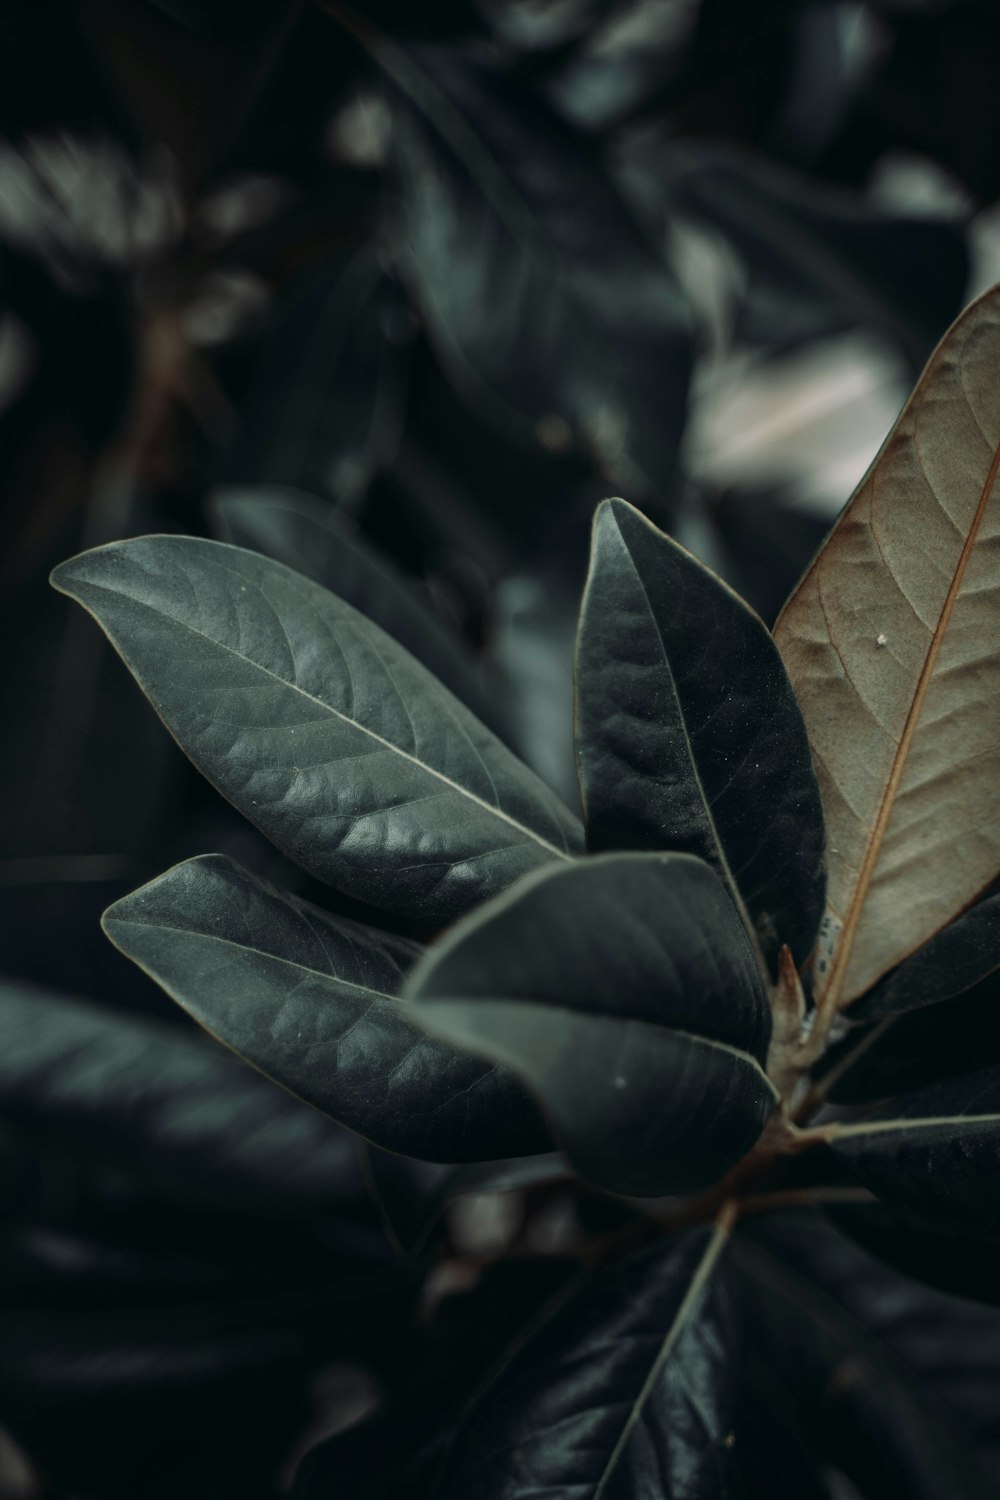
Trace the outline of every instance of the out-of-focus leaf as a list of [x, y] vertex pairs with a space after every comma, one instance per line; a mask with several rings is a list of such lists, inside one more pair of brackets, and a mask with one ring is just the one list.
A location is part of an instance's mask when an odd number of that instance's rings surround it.
[[996, 1248], [992, 1243], [972, 1241], [929, 1226], [926, 1221], [899, 1208], [874, 1200], [870, 1202], [830, 1202], [824, 1205], [824, 1213], [840, 1231], [889, 1268], [943, 1292], [990, 1305], [1000, 1305], [1000, 1289], [996, 1274]]
[[959, 1298], [945, 1297], [892, 1273], [831, 1229], [819, 1216], [788, 1213], [749, 1221], [733, 1250], [747, 1291], [744, 1300], [748, 1342], [797, 1403], [800, 1425], [811, 1430], [831, 1465], [848, 1474], [864, 1495], [887, 1500], [971, 1500], [989, 1495], [997, 1458], [996, 1383], [998, 1374], [995, 1341], [982, 1334], [996, 1323], [999, 1315]]
[[363, 249], [312, 274], [262, 349], [266, 360], [245, 402], [226, 466], [231, 483], [299, 486], [347, 504], [359, 500], [379, 465], [390, 457], [400, 428], [405, 387], [405, 349], [413, 330], [399, 289], [385, 274], [374, 252]]
[[220, 543], [166, 536], [112, 544], [60, 565], [52, 576], [56, 587], [80, 601], [97, 618], [176, 738], [202, 772], [279, 847], [310, 873], [355, 896], [433, 923], [453, 918], [543, 863], [569, 859], [582, 841], [577, 821], [549, 790], [399, 645], [345, 602], [275, 561]]
[[770, 1034], [770, 1014], [750, 940], [720, 880], [704, 862], [683, 854], [606, 855], [528, 877], [444, 936], [415, 968], [406, 986], [434, 1030], [516, 1069], [543, 1104], [559, 1143], [585, 1179], [623, 1194], [655, 1195], [695, 1188], [713, 1180], [752, 1148], [774, 1106], [775, 1093], [762, 1068]]
[[476, 0], [477, 5], [502, 43], [509, 47], [531, 53], [571, 47], [585, 37], [595, 24], [614, 5], [614, 0], [540, 0]]
[[224, 541], [264, 553], [325, 586], [395, 638], [486, 724], [496, 727], [496, 716], [474, 657], [435, 615], [399, 571], [364, 541], [354, 526], [330, 506], [294, 489], [224, 489], [216, 492], [210, 503]]
[[366, 1154], [366, 1170], [373, 1194], [388, 1232], [402, 1253], [411, 1253], [422, 1248], [437, 1221], [450, 1202], [464, 1194], [488, 1194], [513, 1192], [567, 1176], [568, 1167], [564, 1159], [554, 1152], [501, 1160], [446, 1166], [419, 1161], [371, 1148]]
[[596, 848], [678, 849], [700, 856], [720, 874], [772, 962], [784, 942], [801, 962], [810, 952], [823, 908], [823, 814], [804, 725], [780, 658], [765, 626], [725, 584], [622, 500], [601, 506], [595, 522], [590, 576], [581, 613], [577, 655], [577, 748], [589, 843]]
[[969, 908], [857, 1001], [851, 1011], [852, 1020], [875, 1020], [951, 1000], [966, 993], [1000, 968], [1000, 892], [995, 892]]
[[458, 382], [513, 431], [552, 447], [578, 446], [594, 454], [605, 471], [633, 494], [671, 501], [692, 355], [688, 314], [668, 264], [645, 239], [596, 157], [542, 102], [483, 60], [444, 49], [402, 50], [371, 42], [377, 57], [401, 93], [394, 140], [400, 178], [400, 235], [404, 269], [442, 357]]
[[542, 1495], [572, 1495], [575, 1500], [629, 1500], [640, 1495], [657, 1500], [684, 1495], [693, 1500], [714, 1500], [725, 1492], [737, 1385], [739, 1331], [726, 1269], [718, 1263], [727, 1236], [719, 1231], [696, 1231], [679, 1241], [628, 1260], [598, 1275], [516, 1354], [469, 1415], [448, 1458], [440, 1483], [440, 1500], [527, 1500]]
[[755, 346], [784, 346], [829, 335], [849, 327], [866, 327], [886, 336], [918, 371], [942, 332], [960, 311], [969, 270], [969, 253], [962, 223], [939, 218], [897, 217], [873, 209], [867, 201], [844, 190], [832, 190], [763, 158], [711, 145], [679, 146], [658, 136], [644, 142], [641, 183], [672, 214], [684, 214], [721, 235], [743, 265], [745, 279], [737, 310], [735, 336]]
[[102, 922], [110, 938], [220, 1041], [291, 1092], [379, 1146], [432, 1160], [473, 1161], [545, 1148], [548, 1136], [531, 1102], [511, 1075], [429, 1036], [397, 997], [405, 973], [419, 951], [414, 945], [336, 917], [280, 891], [224, 856], [209, 855], [182, 863], [108, 909]]
[[[100, 917], [106, 906], [126, 892], [141, 870], [138, 861], [117, 857], [82, 857], [0, 862], [0, 952], [5, 976], [48, 988], [88, 997], [113, 1007], [157, 1013], [173, 1020], [177, 1013], [155, 985], [111, 948], [100, 931]], [[60, 932], [59, 944], [52, 943], [52, 931]], [[8, 884], [4, 876], [15, 876]]]
[[405, 1363], [399, 1358], [398, 1335], [393, 1353], [393, 1392], [368, 1420], [321, 1443], [306, 1454], [296, 1473], [291, 1500], [326, 1500], [343, 1494], [363, 1500], [430, 1500], [446, 1446], [470, 1398], [498, 1362], [498, 1354], [521, 1340], [548, 1308], [565, 1300], [565, 1289], [579, 1273], [578, 1262], [547, 1256], [498, 1262], [486, 1268], [471, 1290], [447, 1296], [407, 1351], [410, 1357]]
[[526, 566], [502, 579], [492, 600], [490, 658], [518, 754], [570, 805], [578, 805], [580, 794], [573, 746], [573, 661], [583, 570], [574, 588], [559, 560], [551, 558]]
[[361, 1191], [354, 1139], [194, 1034], [167, 1023], [127, 1015], [21, 984], [0, 986], [4, 1044], [0, 1057], [0, 1117], [6, 1125], [61, 1144], [62, 1149], [140, 1165], [147, 1177], [180, 1194], [233, 1203], [267, 1204], [288, 1214], [331, 1210], [346, 1190], [354, 1197]]
[[549, 82], [548, 92], [561, 114], [584, 131], [605, 134], [655, 100], [679, 74], [685, 59], [686, 47], [699, 6], [699, 0], [610, 0]]
[[127, 1399], [157, 1391], [166, 1396], [196, 1385], [213, 1386], [238, 1377], [249, 1382], [277, 1366], [288, 1370], [307, 1365], [311, 1351], [338, 1342], [330, 1327], [355, 1316], [362, 1298], [367, 1300], [369, 1313], [386, 1292], [390, 1277], [402, 1274], [393, 1267], [376, 1269], [325, 1287], [283, 1288], [278, 1296], [241, 1302], [215, 1301], [120, 1311], [86, 1308], [70, 1316], [65, 1309], [5, 1314], [5, 1339], [0, 1361], [0, 1389], [8, 1403], [22, 1381], [22, 1398], [55, 1405], [73, 1396]]
[[824, 1479], [825, 1459], [816, 1448], [815, 1437], [791, 1391], [753, 1346], [744, 1350], [743, 1379], [735, 1428], [734, 1454], [743, 1489], [737, 1492], [748, 1500], [830, 1500], [830, 1492]]
[[877, 1195], [953, 1232], [1000, 1242], [1000, 1180], [996, 1168], [1000, 1136], [1000, 1068], [956, 1077], [893, 1102], [872, 1119], [829, 1126], [833, 1150]]
[[1000, 1065], [1000, 979], [995, 974], [941, 1006], [927, 1006], [858, 1028], [853, 1028], [823, 1056], [816, 1073], [821, 1077], [832, 1070], [842, 1069], [830, 1088], [830, 1098], [839, 1103], [857, 1104], [893, 1097], [932, 1085], [949, 1077]]
[[1000, 739], [994, 706], [1000, 686], [1000, 656], [992, 651], [1000, 518], [996, 496], [997, 443], [1000, 438], [1000, 390], [994, 377], [1000, 353], [1000, 294], [995, 289], [976, 302], [946, 335], [864, 483], [780, 617], [774, 632], [803, 711], [817, 765], [827, 824], [828, 894], [813, 987], [826, 1006], [848, 1005], [949, 921], [993, 880], [1000, 865]]

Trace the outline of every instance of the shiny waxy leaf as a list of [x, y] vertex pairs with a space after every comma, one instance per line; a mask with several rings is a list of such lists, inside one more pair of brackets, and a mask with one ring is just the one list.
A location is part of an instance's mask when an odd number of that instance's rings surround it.
[[942, 341], [874, 465], [778, 621], [774, 632], [805, 717], [818, 770], [827, 824], [829, 880], [815, 990], [828, 1007], [847, 1005], [940, 929], [994, 879], [1000, 866], [1000, 657], [996, 649], [996, 615], [1000, 582], [1000, 504], [996, 485], [1000, 436], [1000, 290], [995, 289], [971, 305]]
[[330, 505], [297, 490], [278, 488], [226, 488], [216, 492], [211, 503], [225, 541], [264, 553], [322, 584], [393, 636], [485, 723], [493, 723], [496, 717], [483, 686], [475, 659], [437, 617], [393, 564], [367, 544], [352, 523]]
[[507, 429], [557, 450], [575, 446], [589, 451], [624, 488], [672, 499], [691, 363], [691, 320], [669, 265], [642, 233], [595, 153], [533, 93], [483, 59], [454, 49], [424, 48], [407, 50], [373, 43], [374, 53], [399, 90], [394, 145], [399, 177], [399, 230], [403, 270], [452, 377]]
[[230, 546], [191, 538], [160, 536], [110, 544], [60, 565], [52, 575], [55, 586], [80, 601], [97, 619], [176, 738], [202, 772], [303, 869], [353, 895], [432, 923], [449, 920], [546, 862], [566, 860], [581, 842], [578, 823], [561, 802], [407, 652], [349, 605], [276, 561]]
[[964, 994], [1000, 968], [1000, 892], [995, 892], [959, 916], [900, 966], [881, 981], [852, 1007], [852, 1019], [875, 1020], [932, 1005]]
[[516, 1354], [466, 1420], [442, 1476], [439, 1500], [531, 1500], [544, 1495], [586, 1500], [713, 1500], [725, 1493], [738, 1373], [739, 1330], [726, 1268], [718, 1263], [726, 1241], [725, 1230], [695, 1232], [668, 1248], [658, 1247], [598, 1275]]
[[763, 622], [719, 579], [621, 499], [601, 505], [595, 521], [590, 576], [581, 612], [577, 653], [577, 749], [590, 843], [597, 848], [677, 849], [696, 854], [713, 865], [748, 912], [764, 949], [772, 957], [782, 942], [802, 961], [812, 948], [823, 904], [823, 819], [802, 718], [777, 651]]
[[531, 876], [448, 933], [414, 969], [407, 986], [433, 1030], [516, 1069], [543, 1104], [559, 1142], [581, 1175], [602, 1188], [627, 1194], [656, 1195], [696, 1188], [713, 1180], [752, 1148], [775, 1104], [775, 1092], [762, 1069], [771, 1030], [761, 976], [745, 930], [721, 883], [707, 865], [689, 855], [606, 855]]
[[548, 1136], [531, 1101], [510, 1074], [428, 1035], [397, 997], [403, 976], [418, 952], [415, 946], [334, 916], [278, 890], [224, 856], [212, 855], [187, 861], [107, 909], [102, 924], [116, 945], [161, 983], [171, 996], [223, 1043], [287, 1089], [366, 1138], [393, 1151], [445, 1161], [467, 1161], [545, 1149]]
[[896, 1101], [875, 1119], [829, 1127], [831, 1144], [837, 1155], [847, 1162], [862, 1182], [881, 1197], [957, 1233], [1000, 1242], [1000, 1173], [996, 1170], [1000, 1148], [1000, 1069], [991, 1068], [977, 1073], [962, 1075]]

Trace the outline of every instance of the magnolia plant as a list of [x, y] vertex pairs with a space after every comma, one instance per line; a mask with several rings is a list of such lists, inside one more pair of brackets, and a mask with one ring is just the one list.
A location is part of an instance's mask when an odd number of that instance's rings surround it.
[[[813, 1233], [766, 1212], [796, 1204], [871, 1207], [911, 1239], [989, 1241], [1000, 1236], [1000, 1057], [974, 1045], [957, 1061], [929, 1026], [915, 1061], [911, 1027], [926, 1009], [970, 1015], [1000, 963], [1000, 804], [1000, 502], [1000, 290], [977, 301], [945, 337], [867, 476], [784, 609], [772, 634], [729, 587], [622, 499], [599, 506], [576, 644], [576, 743], [582, 808], [570, 809], [485, 724], [494, 709], [473, 664], [329, 521], [298, 513], [339, 594], [281, 561], [287, 524], [264, 553], [182, 535], [141, 537], [92, 550], [56, 568], [54, 583], [96, 617], [178, 743], [226, 798], [308, 875], [405, 923], [405, 938], [331, 914], [215, 853], [187, 860], [108, 909], [107, 935], [212, 1034], [269, 1077], [383, 1151], [442, 1164], [567, 1162], [587, 1195], [621, 1205], [616, 1220], [583, 1257], [587, 1268], [505, 1353], [436, 1465], [434, 1493], [446, 1497], [703, 1497], [724, 1494], [738, 1463], [736, 1392], [760, 1306], [790, 1294], [778, 1267], [782, 1236]], [[910, 1424], [928, 1496], [988, 1493], [929, 1408]], [[788, 1328], [811, 1380], [837, 1367], [844, 1351], [802, 1279]], [[855, 1377], [893, 1412], [900, 1372], [868, 1362]], [[252, 507], [234, 496], [219, 505], [231, 536], [253, 537]]]

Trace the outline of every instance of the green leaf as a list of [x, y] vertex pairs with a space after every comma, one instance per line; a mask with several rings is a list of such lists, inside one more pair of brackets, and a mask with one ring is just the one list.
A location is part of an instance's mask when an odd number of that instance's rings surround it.
[[852, 1006], [851, 1020], [877, 1020], [953, 999], [964, 994], [1000, 968], [1000, 892], [995, 892], [963, 913]]
[[1000, 453], [1000, 289], [994, 288], [969, 307], [942, 340], [875, 462], [777, 622], [774, 632], [804, 714], [820, 778], [829, 849], [827, 910], [813, 984], [817, 1000], [828, 1013], [857, 999], [968, 906], [1000, 872], [1000, 736], [996, 708], [1000, 687], [1000, 654], [995, 650], [1000, 571], [1000, 493], [996, 483]]
[[397, 997], [402, 978], [419, 950], [413, 945], [334, 916], [278, 890], [222, 855], [210, 855], [184, 862], [107, 909], [102, 924], [114, 943], [151, 975], [201, 1024], [232, 1050], [293, 1093], [372, 1142], [393, 1151], [445, 1161], [476, 1160], [546, 1149], [547, 1135], [531, 1101], [507, 1073], [429, 1036]]
[[677, 451], [684, 423], [692, 350], [690, 315], [667, 259], [647, 240], [596, 154], [532, 91], [480, 55], [434, 47], [403, 49], [364, 35], [378, 62], [396, 85], [394, 147], [399, 179], [398, 224], [401, 275], [408, 282], [443, 362], [459, 388], [516, 438], [586, 451], [629, 492], [670, 500], [676, 483]]
[[510, 1066], [527, 1081], [547, 1112], [557, 1139], [582, 1177], [619, 1194], [656, 1195], [695, 1188], [714, 1180], [753, 1146], [775, 1104], [774, 1091], [763, 1070], [771, 1023], [761, 977], [748, 937], [721, 883], [708, 866], [689, 855], [607, 855], [533, 874], [448, 933], [419, 963], [406, 984], [432, 1029]]
[[0, 1052], [0, 1120], [6, 1128], [59, 1141], [60, 1150], [140, 1168], [146, 1181], [182, 1198], [197, 1198], [214, 1207], [267, 1207], [279, 1214], [328, 1212], [339, 1196], [363, 1194], [355, 1141], [209, 1043], [189, 1027], [128, 1014], [23, 984], [0, 983], [0, 1024], [5, 1042]]
[[572, 1496], [574, 1500], [713, 1500], [725, 1493], [739, 1364], [738, 1333], [728, 1276], [718, 1260], [726, 1242], [726, 1231], [696, 1231], [665, 1248], [661, 1246], [600, 1273], [515, 1355], [471, 1413], [460, 1433], [440, 1481], [439, 1500], [534, 1500], [540, 1496]]
[[1000, 1145], [1000, 1068], [959, 1076], [898, 1101], [871, 1120], [829, 1126], [830, 1144], [837, 1155], [848, 1164], [860, 1180], [882, 1198], [954, 1232], [1000, 1242], [1000, 1173], [996, 1170]]
[[450, 920], [544, 863], [568, 859], [582, 841], [577, 821], [557, 798], [399, 645], [350, 606], [279, 563], [221, 543], [162, 535], [117, 543], [85, 553], [55, 569], [52, 583], [84, 605], [101, 624], [172, 733], [201, 771], [282, 850], [310, 873], [352, 895], [433, 924]]
[[396, 639], [485, 723], [495, 727], [496, 716], [485, 689], [474, 657], [434, 614], [407, 579], [385, 558], [363, 540], [356, 527], [332, 506], [295, 489], [249, 487], [217, 490], [209, 503], [224, 541], [259, 552], [286, 564], [335, 593]]
[[581, 612], [577, 652], [577, 748], [590, 842], [594, 848], [678, 849], [698, 855], [715, 868], [750, 915], [763, 948], [773, 959], [781, 943], [788, 943], [799, 962], [810, 953], [822, 912], [824, 891], [822, 811], [803, 721], [777, 650], [763, 622], [725, 584], [623, 500], [611, 500], [600, 506], [595, 520], [590, 575]]

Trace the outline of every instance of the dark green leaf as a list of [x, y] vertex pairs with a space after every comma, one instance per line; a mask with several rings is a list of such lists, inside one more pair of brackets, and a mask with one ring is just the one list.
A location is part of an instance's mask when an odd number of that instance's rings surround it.
[[394, 142], [401, 183], [400, 227], [405, 273], [443, 358], [457, 381], [509, 428], [554, 446], [578, 445], [593, 452], [607, 472], [631, 491], [672, 499], [691, 361], [690, 318], [667, 263], [641, 233], [599, 160], [542, 101], [483, 60], [444, 49], [400, 49], [384, 45], [374, 51], [407, 102], [398, 104]]
[[875, 1118], [863, 1122], [830, 1126], [832, 1147], [866, 1185], [883, 1198], [955, 1232], [1000, 1242], [1000, 1174], [996, 1171], [1000, 1141], [1000, 1069], [964, 1075], [895, 1101]]
[[268, 1203], [275, 1212], [329, 1209], [345, 1191], [352, 1195], [362, 1192], [354, 1140], [186, 1028], [112, 1011], [25, 985], [0, 985], [0, 1015], [4, 1044], [0, 1052], [0, 1118], [7, 1126], [60, 1142], [62, 1149], [140, 1165], [147, 1178], [182, 1195], [205, 1195], [212, 1203]]
[[582, 1175], [602, 1187], [625, 1194], [655, 1195], [692, 1189], [713, 1180], [753, 1146], [774, 1106], [775, 1094], [763, 1070], [771, 1023], [761, 977], [747, 935], [719, 880], [705, 863], [687, 855], [607, 855], [530, 876], [446, 935], [418, 965], [407, 985], [433, 1029], [514, 1068], [530, 1084], [550, 1118], [556, 1137]]
[[[970, 1376], [997, 1361], [993, 1350], [978, 1360], [974, 1349], [976, 1322], [982, 1314], [991, 1326], [998, 1317], [966, 1302], [936, 1294], [891, 1272], [832, 1230], [820, 1216], [798, 1212], [749, 1220], [732, 1250], [747, 1292], [744, 1302], [748, 1344], [781, 1381], [799, 1408], [798, 1430], [811, 1428], [830, 1465], [847, 1473], [865, 1496], [878, 1500], [982, 1500], [993, 1491], [969, 1440], [978, 1423], [969, 1420], [969, 1387], [962, 1378], [962, 1362]], [[986, 1396], [995, 1411], [995, 1376]]]
[[517, 1353], [467, 1419], [441, 1478], [440, 1500], [533, 1500], [544, 1495], [589, 1500], [717, 1500], [724, 1493], [738, 1369], [738, 1331], [728, 1277], [717, 1261], [726, 1241], [724, 1232], [696, 1231], [680, 1241], [633, 1258], [597, 1276]]
[[400, 646], [346, 603], [275, 561], [219, 543], [165, 535], [112, 544], [62, 564], [52, 574], [55, 586], [80, 601], [98, 619], [167, 725], [201, 771], [284, 851], [310, 873], [359, 898], [433, 922], [450, 920], [543, 863], [567, 859], [580, 843], [579, 825], [558, 799]]
[[784, 941], [801, 962], [812, 948], [823, 906], [823, 817], [803, 722], [779, 655], [765, 626], [725, 584], [622, 500], [603, 503], [595, 520], [590, 576], [581, 613], [577, 655], [577, 742], [589, 840], [595, 848], [673, 848], [700, 855], [724, 877], [737, 901], [745, 903], [764, 949], [772, 957]]
[[496, 716], [485, 691], [475, 659], [436, 616], [399, 571], [361, 538], [356, 527], [333, 507], [299, 491], [277, 487], [217, 490], [210, 503], [224, 541], [266, 554], [325, 586], [395, 638], [486, 724], [495, 724]]
[[447, 1161], [476, 1160], [545, 1148], [548, 1137], [533, 1105], [509, 1074], [428, 1036], [397, 996], [403, 976], [419, 950], [413, 945], [328, 914], [269, 885], [223, 855], [187, 860], [111, 907], [103, 916], [107, 934], [219, 1040], [281, 1085], [357, 1133], [390, 1150]]
[[874, 1020], [954, 999], [1000, 968], [1000, 892], [994, 892], [960, 915], [901, 965], [854, 1003], [851, 1009], [851, 1020]]

